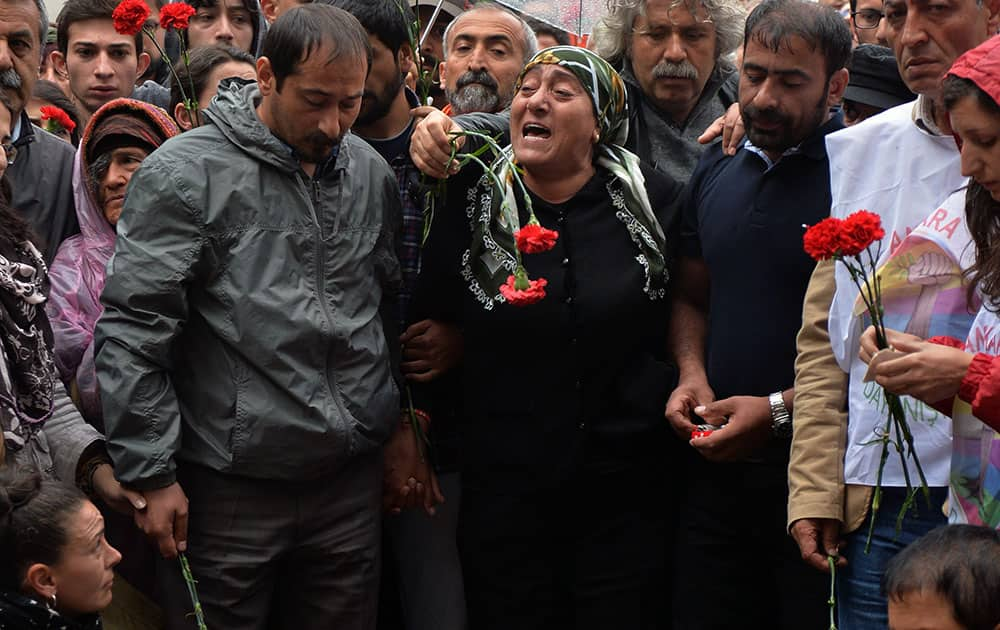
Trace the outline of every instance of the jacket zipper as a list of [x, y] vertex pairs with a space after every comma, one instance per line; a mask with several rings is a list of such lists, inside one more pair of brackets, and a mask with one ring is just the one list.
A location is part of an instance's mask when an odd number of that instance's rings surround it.
[[333, 330], [333, 322], [325, 294], [325, 280], [324, 276], [325, 258], [325, 240], [322, 225], [319, 219], [317, 208], [320, 195], [320, 186], [318, 181], [311, 179], [307, 187], [307, 196], [310, 202], [310, 210], [318, 236], [316, 246], [316, 276], [317, 288], [323, 312], [327, 320], [332, 336]]

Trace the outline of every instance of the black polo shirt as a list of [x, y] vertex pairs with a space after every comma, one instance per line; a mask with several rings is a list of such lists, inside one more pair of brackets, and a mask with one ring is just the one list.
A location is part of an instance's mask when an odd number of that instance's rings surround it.
[[797, 333], [801, 325], [802, 302], [815, 262], [803, 251], [803, 224], [811, 225], [828, 216], [831, 205], [829, 166], [824, 139], [825, 135], [844, 127], [837, 114], [797, 147], [789, 151], [775, 165], [743, 144], [734, 157], [723, 156], [719, 142], [706, 151], [693, 174], [685, 194], [682, 219], [681, 251], [684, 256], [704, 259], [710, 275], [710, 291], [706, 365], [708, 380], [718, 399], [736, 395], [761, 396], [793, 386]]

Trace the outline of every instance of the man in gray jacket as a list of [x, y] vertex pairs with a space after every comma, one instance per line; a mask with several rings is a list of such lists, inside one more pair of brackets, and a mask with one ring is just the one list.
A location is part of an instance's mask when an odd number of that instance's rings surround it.
[[96, 330], [97, 366], [111, 455], [122, 483], [142, 491], [149, 506], [135, 519], [167, 558], [187, 550], [209, 626], [219, 628], [374, 629], [379, 563], [381, 460], [379, 446], [399, 423], [399, 400], [390, 363], [392, 300], [399, 274], [391, 238], [400, 209], [396, 181], [384, 159], [348, 131], [357, 116], [372, 55], [365, 29], [347, 12], [324, 5], [306, 5], [282, 15], [267, 34], [257, 66], [258, 82], [226, 81], [204, 115], [208, 123], [168, 142], [147, 158], [132, 179], [103, 298], [106, 310]]

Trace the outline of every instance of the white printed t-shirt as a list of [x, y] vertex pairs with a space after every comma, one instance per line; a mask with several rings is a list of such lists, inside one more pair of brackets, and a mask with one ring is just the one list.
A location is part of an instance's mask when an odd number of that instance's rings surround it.
[[[962, 324], [941, 316], [965, 297], [961, 285], [962, 256], [968, 256], [968, 235], [964, 220], [964, 193], [943, 202], [965, 186], [965, 178], [960, 174], [959, 152], [952, 137], [931, 134], [918, 124], [915, 113], [927, 109], [922, 96], [916, 102], [900, 105], [857, 125], [828, 136], [826, 140], [831, 167], [832, 217], [843, 218], [861, 208], [879, 214], [886, 232], [878, 262], [880, 268], [916, 229], [917, 234], [904, 250], [915, 256], [912, 281], [884, 282], [883, 297], [888, 327], [933, 335], [946, 334], [961, 339], [966, 337], [972, 316]], [[888, 416], [881, 387], [862, 381], [867, 368], [858, 358], [860, 334], [868, 324], [867, 316], [856, 315], [859, 293], [843, 264], [836, 264], [836, 292], [830, 309], [829, 328], [832, 349], [842, 369], [849, 373], [848, 427], [844, 471], [846, 484], [875, 486], [882, 445], [872, 443]], [[951, 445], [951, 421], [916, 399], [901, 397], [915, 440], [915, 447], [930, 486], [948, 486]], [[902, 468], [898, 455], [888, 458], [882, 482], [884, 486], [905, 486]], [[916, 470], [910, 462], [911, 477], [916, 479]], [[921, 275], [936, 276], [933, 284]], [[946, 268], [942, 273], [931, 273], [938, 267]]]

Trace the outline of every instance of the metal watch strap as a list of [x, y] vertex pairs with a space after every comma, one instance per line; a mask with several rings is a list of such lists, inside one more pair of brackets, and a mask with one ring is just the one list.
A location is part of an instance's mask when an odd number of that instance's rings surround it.
[[770, 408], [772, 423], [772, 432], [776, 437], [783, 438], [790, 438], [792, 434], [792, 420], [784, 401], [782, 392], [771, 393], [768, 397]]

